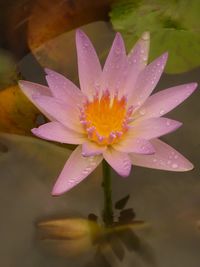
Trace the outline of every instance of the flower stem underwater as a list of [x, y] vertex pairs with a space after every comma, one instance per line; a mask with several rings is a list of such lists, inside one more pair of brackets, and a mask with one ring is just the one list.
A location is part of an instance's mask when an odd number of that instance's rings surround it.
[[103, 216], [103, 220], [105, 224], [105, 226], [109, 227], [112, 226], [113, 222], [113, 215], [112, 198], [112, 185], [111, 181], [110, 168], [106, 161], [104, 159], [103, 164], [103, 178], [102, 185], [104, 193], [104, 201]]

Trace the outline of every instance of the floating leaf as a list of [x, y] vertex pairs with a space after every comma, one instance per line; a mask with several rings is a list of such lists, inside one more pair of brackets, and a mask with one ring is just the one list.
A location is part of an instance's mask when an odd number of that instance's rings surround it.
[[87, 1], [77, 0], [78, 1], [56, 0], [52, 1], [46, 0], [38, 0], [34, 1], [32, 11], [31, 18], [29, 19], [28, 32], [28, 41], [31, 48], [33, 50], [43, 44], [47, 41], [59, 35], [64, 32], [71, 30], [82, 25], [87, 24], [94, 21], [101, 20], [106, 20], [109, 8], [109, 0], [91, 0]]
[[123, 224], [127, 224], [132, 222], [132, 220], [134, 220], [136, 215], [133, 209], [132, 208], [126, 209], [125, 209], [121, 211], [120, 210], [119, 223]]
[[21, 91], [18, 86], [13, 86], [8, 88], [1, 91], [0, 92], [0, 130], [6, 132], [13, 133], [30, 135], [32, 133], [29, 131], [37, 125], [38, 117], [40, 113], [31, 103], [24, 95]]
[[11, 84], [16, 83], [17, 78], [16, 65], [14, 60], [11, 55], [7, 51], [3, 50], [0, 49], [0, 88], [4, 88], [11, 85]]
[[[23, 259], [23, 265], [28, 266], [31, 261], [31, 267], [38, 266], [51, 266], [52, 256], [49, 251], [54, 255], [62, 255], [65, 259], [62, 264], [58, 256], [54, 261], [56, 266], [70, 266], [70, 262], [67, 252], [70, 248], [74, 251], [69, 241], [62, 243], [61, 240], [46, 240], [40, 241], [37, 234], [36, 223], [52, 218], [64, 218], [69, 217], [69, 213], [74, 218], [88, 217], [87, 216], [91, 210], [95, 210], [97, 206], [96, 202], [91, 203], [91, 199], [99, 198], [100, 193], [98, 180], [101, 175], [100, 167], [83, 183], [80, 186], [59, 198], [55, 198], [51, 196], [52, 187], [55, 180], [61, 169], [70, 155], [72, 151], [60, 147], [54, 144], [30, 137], [0, 133], [0, 142], [4, 147], [4, 151], [0, 151], [0, 168], [1, 172], [0, 187], [1, 201], [0, 205], [1, 213], [1, 243], [0, 245], [2, 253], [1, 262], [4, 266], [8, 266], [13, 262], [16, 267], [21, 265], [21, 255], [26, 255]], [[81, 227], [81, 219], [76, 219], [71, 221], [71, 238], [75, 233], [77, 236], [76, 230], [79, 229], [79, 236], [87, 233], [91, 229], [88, 225], [94, 224], [83, 219], [84, 223]], [[75, 247], [80, 245], [73, 241]], [[49, 256], [44, 256], [46, 251]], [[79, 262], [82, 263], [82, 258]], [[68, 235], [70, 238], [70, 231]], [[68, 225], [70, 224], [70, 219]]]
[[172, 0], [168, 1], [160, 0], [159, 1], [155, 0], [152, 1], [144, 0], [137, 1], [133, 0], [119, 0], [114, 4], [110, 14], [112, 23], [114, 27], [114, 29], [121, 32], [125, 39], [129, 50], [144, 31], [150, 31], [151, 35], [151, 39], [150, 60], [151, 60], [158, 56], [165, 51], [169, 51], [170, 56], [166, 68], [166, 72], [171, 73], [178, 73], [187, 71], [200, 65], [200, 18], [199, 14], [200, 6], [200, 1], [196, 0], [176, 1]]
[[115, 203], [115, 208], [120, 210], [124, 208], [128, 201], [130, 197], [130, 195], [128, 195], [126, 196]]
[[[73, 81], [77, 83], [77, 61], [75, 41], [75, 30], [72, 31], [59, 34], [55, 37], [49, 40], [48, 39], [43, 43], [39, 46], [35, 47], [30, 44], [31, 51], [35, 58], [30, 56], [30, 54], [24, 57], [20, 63], [20, 68], [21, 72], [25, 79], [37, 80], [33, 76], [33, 72], [41, 75], [41, 70], [38, 65], [34, 72], [32, 66], [36, 66], [34, 59], [36, 59], [40, 65], [44, 68], [48, 67], [48, 68], [56, 70], [58, 72], [63, 74]], [[108, 23], [102, 21], [98, 21], [81, 27], [88, 35], [91, 39], [93, 43], [102, 62], [103, 62], [106, 57], [112, 43], [114, 37], [114, 33], [112, 29]]]

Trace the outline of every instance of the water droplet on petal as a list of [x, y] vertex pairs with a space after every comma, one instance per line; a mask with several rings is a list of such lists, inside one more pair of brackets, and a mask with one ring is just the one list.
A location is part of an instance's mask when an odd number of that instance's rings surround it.
[[159, 113], [161, 115], [163, 115], [165, 112], [162, 108]]
[[147, 56], [144, 56], [143, 59], [143, 61], [147, 61], [148, 57], [147, 59]]
[[85, 49], [86, 48], [89, 46], [88, 42], [85, 42], [84, 45]]
[[146, 111], [145, 109], [141, 109], [139, 112], [141, 115], [145, 115]]
[[167, 120], [166, 125], [169, 126], [171, 125], [171, 121], [169, 120]]
[[174, 169], [178, 168], [178, 166], [175, 162], [174, 164], [173, 162], [172, 167]]
[[72, 185], [73, 185], [77, 183], [77, 180], [75, 179], [71, 179], [67, 182]]

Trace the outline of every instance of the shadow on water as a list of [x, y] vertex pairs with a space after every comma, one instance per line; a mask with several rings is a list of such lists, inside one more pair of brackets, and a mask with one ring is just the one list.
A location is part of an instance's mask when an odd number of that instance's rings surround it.
[[135, 263], [137, 267], [144, 266], [156, 267], [157, 266], [153, 251], [150, 245], [137, 235], [137, 229], [148, 227], [147, 223], [141, 220], [137, 220], [134, 210], [131, 208], [126, 209], [125, 207], [130, 197], [129, 194], [115, 203], [115, 211], [119, 214], [114, 221], [112, 226], [107, 227], [101, 222], [101, 218], [94, 214], [89, 214], [88, 219], [74, 218], [64, 218], [43, 220], [37, 223], [37, 239], [45, 249], [53, 251], [61, 256], [73, 258], [80, 257], [85, 253], [89, 254], [87, 262], [80, 266], [87, 267], [100, 267], [129, 266], [134, 266], [127, 263], [127, 259], [131, 264]]

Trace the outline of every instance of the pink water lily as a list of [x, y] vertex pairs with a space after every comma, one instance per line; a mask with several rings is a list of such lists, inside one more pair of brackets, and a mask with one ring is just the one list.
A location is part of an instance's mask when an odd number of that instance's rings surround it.
[[193, 169], [193, 165], [178, 152], [157, 138], [175, 130], [181, 126], [181, 122], [162, 117], [186, 99], [197, 87], [196, 83], [185, 84], [173, 87], [151, 95], [158, 82], [163, 71], [167, 60], [167, 52], [147, 65], [149, 46], [149, 33], [145, 32], [127, 56], [121, 35], [117, 33], [103, 68], [101, 66], [96, 53], [88, 37], [81, 30], [76, 31], [76, 40], [79, 78], [81, 90], [68, 79], [52, 70], [46, 69], [48, 87], [26, 81], [20, 81], [19, 85], [25, 94], [50, 121], [42, 126], [32, 129], [32, 133], [41, 138], [62, 143], [78, 144], [77, 148], [71, 154], [55, 184], [52, 193], [54, 195], [59, 195], [69, 190], [88, 176], [101, 162], [104, 158], [118, 174], [125, 177], [130, 174], [132, 164], [145, 167], [175, 171], [185, 171]]

